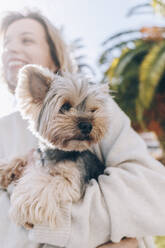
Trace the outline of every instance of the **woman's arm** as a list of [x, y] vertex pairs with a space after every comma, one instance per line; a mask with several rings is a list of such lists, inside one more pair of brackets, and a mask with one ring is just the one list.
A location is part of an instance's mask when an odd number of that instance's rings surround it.
[[150, 156], [144, 142], [130, 126], [130, 121], [126, 115], [124, 114], [113, 100], [109, 98], [109, 106], [111, 106], [111, 119], [109, 133], [102, 142], [101, 149], [106, 162], [107, 168], [105, 172], [106, 175], [100, 176], [99, 180], [99, 184], [105, 200], [110, 217], [111, 227], [111, 239], [115, 242], [119, 241], [122, 237], [137, 237], [149, 236], [157, 234], [164, 235], [165, 221], [165, 212], [162, 207], [165, 203], [165, 196], [164, 192], [165, 180], [165, 170], [164, 166]]

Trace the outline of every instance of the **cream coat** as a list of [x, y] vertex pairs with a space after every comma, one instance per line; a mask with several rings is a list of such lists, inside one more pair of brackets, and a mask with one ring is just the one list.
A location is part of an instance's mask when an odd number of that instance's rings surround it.
[[[64, 215], [65, 225], [58, 230], [51, 230], [47, 227], [43, 226], [36, 226], [32, 231], [28, 232], [10, 222], [8, 218], [9, 200], [6, 192], [1, 192], [0, 199], [0, 240], [1, 248], [33, 248], [40, 247], [35, 243], [48, 243], [44, 247], [52, 247], [49, 245], [71, 248], [93, 248], [109, 240], [115, 242], [119, 242], [122, 237], [137, 237], [139, 241], [139, 248], [150, 248], [154, 247], [152, 240], [149, 236], [156, 235], [165, 235], [165, 229], [165, 196], [164, 192], [165, 184], [165, 170], [163, 166], [152, 158], [149, 154], [144, 143], [138, 135], [131, 129], [129, 120], [110, 97], [108, 103], [110, 114], [110, 124], [109, 131], [106, 136], [99, 145], [92, 149], [105, 163], [107, 167], [104, 175], [100, 175], [98, 183], [93, 179], [87, 188], [85, 196], [80, 203], [66, 206], [64, 210]], [[0, 120], [0, 150], [1, 160], [5, 162], [16, 156], [25, 154], [31, 149], [35, 147], [37, 143], [35, 139], [27, 128], [27, 124], [20, 116], [18, 111], [8, 116], [4, 117]]]

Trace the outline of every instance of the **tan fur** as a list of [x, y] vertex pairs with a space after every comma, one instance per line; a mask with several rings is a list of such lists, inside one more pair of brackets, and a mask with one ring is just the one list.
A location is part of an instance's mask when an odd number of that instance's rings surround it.
[[[109, 117], [106, 111], [106, 103], [107, 91], [105, 94], [105, 86], [89, 85], [88, 79], [76, 74], [64, 73], [64, 76], [55, 75], [41, 67], [32, 65], [28, 65], [20, 71], [19, 79], [20, 78], [16, 92], [17, 97], [20, 110], [24, 117], [30, 120], [31, 125], [31, 129], [39, 139], [43, 141], [49, 147], [57, 147], [63, 150], [78, 150], [80, 151], [89, 149], [92, 144], [96, 144], [103, 137], [107, 130], [109, 122]], [[45, 76], [45, 83], [49, 82], [50, 86], [48, 91], [45, 95], [43, 101], [39, 100], [34, 101], [34, 98], [29, 91], [29, 75], [37, 72]], [[86, 121], [90, 120], [93, 126], [89, 141], [79, 141], [78, 138], [81, 138], [80, 130], [76, 127], [80, 119]], [[64, 115], [58, 112], [62, 105], [68, 101], [73, 106], [71, 110]], [[36, 133], [36, 121], [43, 104], [45, 104], [44, 112], [43, 112], [39, 130]], [[86, 99], [87, 111], [83, 112], [76, 110], [76, 107]], [[30, 83], [35, 87], [35, 82]]]
[[[106, 98], [108, 95], [104, 87], [96, 85], [90, 85], [88, 79], [77, 74], [63, 73], [63, 77], [53, 74], [47, 70], [39, 66], [32, 65], [28, 65], [20, 70], [18, 86], [16, 92], [19, 107], [23, 117], [29, 120], [32, 131], [39, 139], [44, 148], [56, 148], [67, 151], [81, 151], [89, 149], [103, 138], [107, 131], [109, 123], [109, 118], [106, 107]], [[11, 197], [11, 205], [10, 214], [13, 220], [17, 223], [31, 228], [33, 224], [38, 224], [42, 223], [47, 224], [54, 228], [62, 222], [61, 209], [69, 202], [75, 202], [79, 201], [82, 195], [81, 180], [80, 172], [75, 162], [65, 161], [59, 163], [55, 165], [48, 162], [45, 167], [42, 167], [38, 158], [36, 158], [31, 165], [27, 166], [17, 182]], [[90, 133], [86, 136], [79, 127], [80, 122], [86, 122], [92, 125]], [[10, 170], [6, 169], [6, 174], [9, 179], [12, 171], [13, 164], [9, 165]], [[68, 102], [71, 106], [68, 111], [63, 111], [62, 106]], [[4, 181], [2, 178], [1, 182], [5, 186], [9, 184], [12, 180]], [[19, 175], [16, 178], [18, 179]]]
[[[35, 121], [37, 117], [37, 113], [40, 111], [42, 103], [42, 99], [34, 99], [30, 91], [29, 82], [30, 77], [31, 79], [32, 74], [30, 70], [29, 71], [30, 65], [28, 65], [27, 68], [24, 68], [24, 73], [19, 72], [21, 73], [19, 74], [22, 75], [17, 77], [21, 78], [21, 82], [24, 82], [22, 86], [24, 87], [19, 86], [17, 88], [19, 87], [19, 92], [17, 89], [16, 92], [16, 96], [18, 103], [21, 107], [21, 112], [23, 117], [26, 118], [31, 119], [32, 117], [34, 121]], [[44, 77], [45, 77], [45, 82], [48, 86], [53, 79], [54, 75], [54, 74], [49, 71], [50, 70], [44, 69], [44, 71], [42, 67], [33, 65], [33, 75], [36, 72]], [[18, 81], [18, 85], [20, 84]], [[25, 98], [26, 100], [26, 101], [24, 100]]]
[[19, 224], [24, 225], [27, 223], [39, 224], [43, 223], [48, 224], [52, 227], [60, 226], [61, 220], [60, 208], [68, 202], [72, 201], [75, 202], [79, 200], [81, 195], [80, 188], [80, 175], [78, 170], [75, 166], [75, 163], [69, 162], [71, 163], [60, 163], [55, 167], [48, 172], [45, 168], [39, 165], [35, 165], [27, 167], [23, 176], [19, 180], [17, 184], [11, 197], [11, 204], [10, 215], [15, 222]]
[[20, 178], [27, 163], [26, 160], [26, 158], [15, 158], [17, 159], [13, 159], [10, 164], [0, 164], [0, 187], [4, 189], [7, 189], [8, 185], [12, 182], [14, 182], [19, 178]]

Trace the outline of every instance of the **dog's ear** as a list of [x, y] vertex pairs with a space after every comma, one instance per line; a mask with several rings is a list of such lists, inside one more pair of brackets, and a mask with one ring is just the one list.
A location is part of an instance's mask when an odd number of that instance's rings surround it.
[[34, 65], [25, 65], [20, 71], [18, 77], [18, 91], [20, 87], [24, 89], [32, 98], [35, 103], [39, 102], [39, 103], [43, 102], [44, 99], [49, 89], [51, 82], [53, 79], [52, 73], [47, 69], [44, 68], [40, 66]]
[[39, 112], [43, 102], [53, 80], [54, 76], [54, 74], [47, 69], [37, 65], [26, 65], [19, 71], [18, 78], [18, 84], [16, 90], [16, 96], [20, 110], [23, 115], [28, 118], [32, 116], [34, 120], [34, 113], [36, 116], [38, 112]]

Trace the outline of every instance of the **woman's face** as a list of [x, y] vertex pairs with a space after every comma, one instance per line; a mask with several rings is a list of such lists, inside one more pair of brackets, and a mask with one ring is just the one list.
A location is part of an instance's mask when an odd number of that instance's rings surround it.
[[53, 62], [50, 52], [48, 43], [47, 43], [45, 31], [42, 25], [37, 21], [33, 19], [28, 18], [26, 19], [21, 19], [14, 22], [10, 24], [4, 36], [3, 48], [2, 55], [2, 62], [4, 71], [4, 75], [9, 87], [13, 93], [15, 89], [17, 84], [17, 78], [18, 72], [20, 68], [27, 64], [35, 64], [43, 66], [48, 68], [53, 71], [56, 71], [57, 69]]

